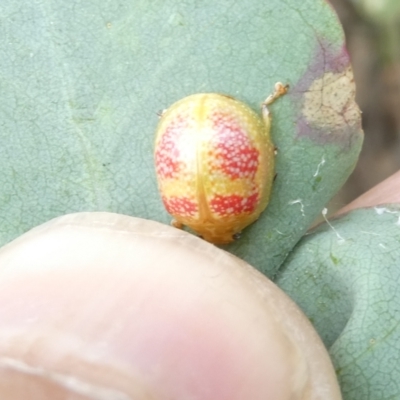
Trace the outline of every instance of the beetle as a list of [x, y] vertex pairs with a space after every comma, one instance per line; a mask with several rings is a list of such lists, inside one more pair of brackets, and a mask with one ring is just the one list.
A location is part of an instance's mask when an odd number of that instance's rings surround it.
[[288, 86], [278, 82], [273, 93], [261, 104], [262, 118], [245, 104], [229, 96], [215, 93], [201, 93], [186, 97], [175, 103], [162, 113], [156, 132], [154, 157], [159, 190], [166, 210], [174, 217], [173, 226], [180, 228], [187, 226], [208, 241], [217, 244], [224, 244], [232, 242], [244, 228], [256, 220], [268, 204], [275, 172], [274, 167], [275, 147], [270, 137], [271, 117], [268, 106], [287, 92]]

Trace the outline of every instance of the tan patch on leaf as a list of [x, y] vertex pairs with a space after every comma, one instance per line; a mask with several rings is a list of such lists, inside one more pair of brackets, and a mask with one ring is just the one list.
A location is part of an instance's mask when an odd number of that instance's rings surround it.
[[302, 114], [310, 125], [324, 127], [330, 133], [335, 133], [342, 130], [359, 123], [360, 119], [360, 111], [355, 101], [355, 85], [352, 71], [350, 67], [339, 73], [327, 72], [320, 78], [315, 80], [304, 95], [304, 101], [302, 110]]

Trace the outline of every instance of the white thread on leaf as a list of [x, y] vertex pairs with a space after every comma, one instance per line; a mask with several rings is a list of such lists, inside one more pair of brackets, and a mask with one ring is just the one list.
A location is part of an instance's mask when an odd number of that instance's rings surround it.
[[398, 218], [396, 222], [396, 225], [400, 226], [400, 218], [399, 211], [393, 211], [385, 207], [374, 207], [375, 212], [379, 215], [383, 215], [384, 213], [395, 214], [393, 215], [398, 215]]
[[291, 201], [288, 203], [289, 205], [300, 204], [300, 210], [302, 214], [303, 218], [305, 216], [304, 207], [303, 203], [301, 199], [298, 199]]
[[323, 156], [320, 163], [318, 164], [317, 169], [313, 176], [316, 177], [319, 173], [320, 168], [324, 165], [326, 161], [324, 157], [325, 156]]
[[324, 219], [326, 222], [334, 232], [335, 233], [337, 237], [339, 242], [345, 242], [345, 240], [333, 226], [328, 220], [326, 216], [328, 211], [327, 207], [322, 210], [322, 215]]
[[381, 235], [375, 232], [364, 231], [360, 231], [360, 232], [365, 234], [377, 236], [381, 236]]

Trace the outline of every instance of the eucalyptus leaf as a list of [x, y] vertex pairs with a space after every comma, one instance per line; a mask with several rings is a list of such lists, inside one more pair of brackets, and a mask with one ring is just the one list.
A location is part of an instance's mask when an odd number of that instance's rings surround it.
[[331, 7], [324, 0], [279, 0], [238, 2], [231, 0], [197, 2], [193, 0], [77, 1], [46, 1], [4, 0], [0, 3], [1, 22], [0, 105], [0, 243], [4, 244], [27, 230], [56, 216], [79, 211], [111, 211], [170, 223], [171, 218], [164, 209], [156, 185], [153, 154], [154, 136], [159, 112], [180, 98], [199, 92], [218, 92], [235, 96], [258, 111], [261, 103], [271, 92], [276, 81], [290, 84], [290, 92], [271, 107], [273, 118], [272, 136], [277, 149], [276, 177], [270, 205], [257, 222], [243, 232], [241, 239], [226, 248], [271, 276], [325, 205], [348, 177], [357, 159], [362, 139], [359, 111], [354, 101], [354, 85], [341, 27]]
[[357, 210], [332, 221], [321, 225], [301, 240], [283, 266], [276, 283], [297, 302], [312, 322], [329, 350], [334, 363], [345, 400], [375, 400], [396, 399], [400, 397], [400, 370], [399, 357], [400, 327], [400, 294], [399, 290], [400, 272], [400, 205], [390, 205], [361, 210]]

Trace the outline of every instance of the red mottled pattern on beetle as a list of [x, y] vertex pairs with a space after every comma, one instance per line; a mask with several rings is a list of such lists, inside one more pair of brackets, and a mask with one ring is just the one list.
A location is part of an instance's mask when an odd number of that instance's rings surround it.
[[233, 179], [239, 179], [246, 178], [253, 179], [258, 169], [260, 152], [254, 146], [247, 133], [241, 126], [237, 119], [225, 113], [217, 112], [211, 116], [214, 132], [210, 145], [214, 150], [209, 152], [210, 159], [209, 164], [212, 169], [219, 169], [226, 175]]
[[168, 198], [163, 195], [162, 199], [166, 209], [170, 214], [175, 215], [179, 215], [183, 217], [194, 217], [198, 210], [197, 202], [184, 197], [172, 197]]
[[180, 144], [180, 139], [188, 125], [186, 118], [178, 114], [169, 124], [161, 136], [155, 155], [155, 162], [157, 174], [163, 178], [179, 178], [180, 169], [182, 168], [182, 163], [179, 161], [180, 157], [180, 152], [177, 144]]
[[255, 194], [245, 197], [233, 194], [234, 195], [216, 195], [210, 202], [210, 208], [212, 212], [217, 214], [221, 216], [229, 216], [240, 215], [244, 213], [251, 213], [257, 207], [258, 203], [258, 195], [256, 192]]

